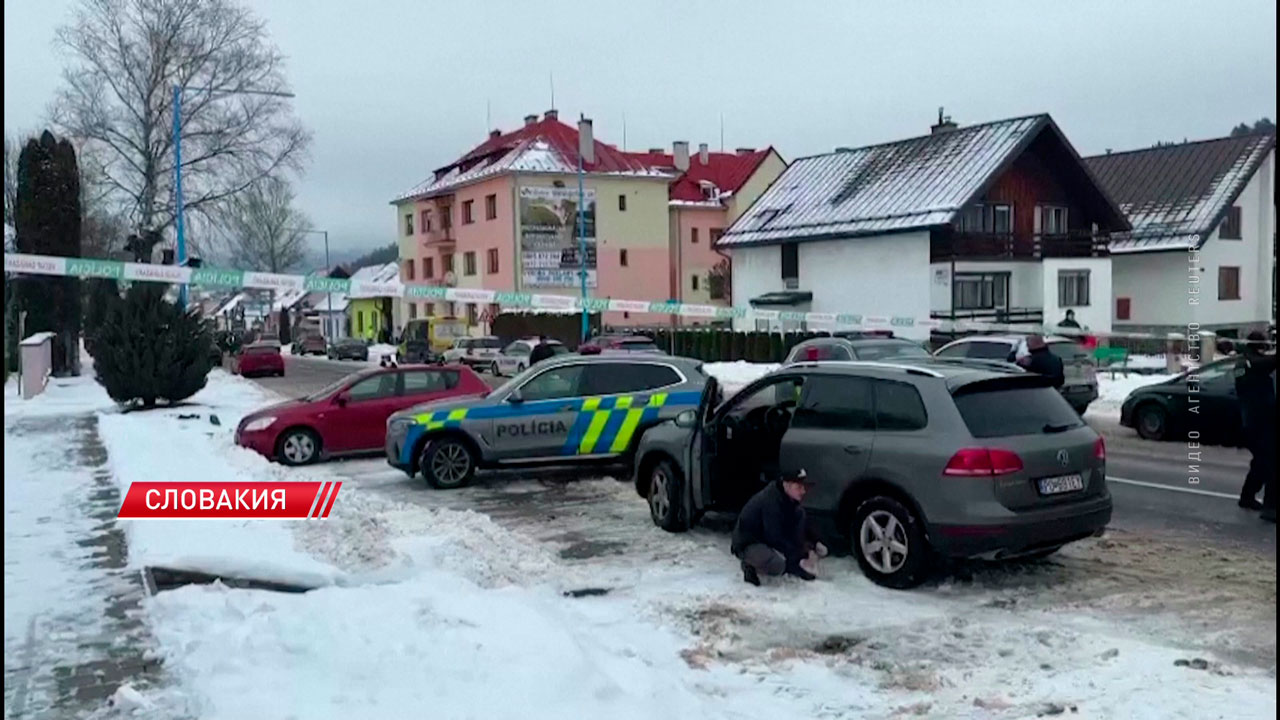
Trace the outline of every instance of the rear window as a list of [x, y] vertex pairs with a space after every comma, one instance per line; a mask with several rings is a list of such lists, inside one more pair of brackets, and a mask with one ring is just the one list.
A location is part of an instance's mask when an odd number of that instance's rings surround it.
[[625, 340], [620, 343], [620, 347], [626, 350], [633, 351], [657, 350], [656, 344], [650, 340]]
[[906, 341], [887, 341], [883, 342], [875, 342], [859, 343], [854, 347], [859, 360], [870, 361], [876, 361], [889, 358], [904, 357], [926, 357], [930, 354], [919, 345]]
[[245, 349], [247, 354], [261, 354], [265, 355], [270, 354], [279, 354], [280, 348], [272, 346], [251, 346]]
[[974, 391], [958, 395], [953, 399], [967, 427], [975, 438], [988, 438], [1038, 434], [1080, 427], [1083, 421], [1057, 391], [1049, 387], [1025, 387]]
[[1090, 360], [1090, 356], [1087, 350], [1082, 346], [1078, 344], [1070, 342], [1055, 342], [1047, 344], [1050, 352], [1065, 362], [1077, 362]]
[[502, 347], [501, 342], [498, 338], [481, 338], [473, 341], [472, 347], [488, 349], [497, 349]]
[[848, 361], [853, 359], [847, 348], [843, 345], [838, 343], [814, 343], [795, 347], [787, 358], [787, 362], [822, 361]]

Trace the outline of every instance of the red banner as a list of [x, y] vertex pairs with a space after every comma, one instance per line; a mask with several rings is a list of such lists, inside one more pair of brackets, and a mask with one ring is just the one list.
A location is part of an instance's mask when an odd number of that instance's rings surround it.
[[295, 519], [324, 518], [329, 516], [342, 483], [334, 482], [136, 482], [131, 484], [118, 515], [122, 518], [240, 518]]

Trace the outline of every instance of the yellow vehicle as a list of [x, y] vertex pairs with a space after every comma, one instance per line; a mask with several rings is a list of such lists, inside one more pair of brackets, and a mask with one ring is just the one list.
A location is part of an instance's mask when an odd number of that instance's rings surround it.
[[468, 328], [465, 321], [452, 317], [428, 318], [410, 320], [405, 326], [397, 351], [397, 360], [406, 363], [430, 363], [439, 361], [445, 351], [453, 346], [456, 339], [468, 336]]

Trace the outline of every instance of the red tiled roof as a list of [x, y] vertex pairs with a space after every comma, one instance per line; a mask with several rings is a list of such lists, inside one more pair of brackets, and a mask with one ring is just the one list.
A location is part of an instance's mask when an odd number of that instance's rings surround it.
[[[702, 164], [696, 151], [691, 152], [689, 169], [678, 177], [669, 187], [669, 199], [674, 200], [696, 202], [708, 200], [699, 183], [709, 180], [721, 193], [738, 192], [772, 150], [770, 147], [758, 151], [735, 153], [710, 152], [707, 165]], [[636, 152], [627, 154], [650, 168], [671, 168], [675, 165], [673, 155], [663, 152]]]
[[[485, 158], [495, 154], [509, 152], [525, 141], [541, 139], [548, 143], [569, 163], [576, 166], [578, 159], [579, 134], [577, 129], [554, 118], [544, 118], [522, 128], [488, 139], [455, 161], [436, 171], [440, 175], [458, 166], [463, 170]], [[595, 139], [594, 144], [595, 162], [584, 164], [584, 169], [589, 172], [629, 172], [644, 171], [648, 166], [611, 146]]]

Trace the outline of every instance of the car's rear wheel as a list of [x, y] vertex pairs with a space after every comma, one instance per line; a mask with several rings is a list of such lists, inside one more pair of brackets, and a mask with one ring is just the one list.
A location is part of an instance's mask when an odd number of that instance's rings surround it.
[[917, 586], [926, 579], [931, 563], [932, 551], [928, 544], [920, 519], [900, 501], [892, 497], [882, 495], [870, 498], [861, 503], [855, 512], [851, 529], [851, 538], [855, 557], [865, 575], [875, 583], [890, 588], [903, 589]]
[[304, 428], [296, 428], [286, 432], [279, 441], [277, 453], [277, 457], [281, 463], [291, 466], [298, 466], [313, 463], [319, 458], [321, 445], [319, 437], [312, 431]]
[[471, 448], [458, 437], [447, 436], [437, 439], [429, 440], [425, 446], [420, 461], [419, 466], [425, 480], [430, 487], [438, 489], [453, 489], [462, 487], [469, 483], [473, 477], [476, 469], [476, 458]]
[[498, 364], [495, 362], [493, 362], [490, 367], [491, 374], [495, 377], [499, 377], [501, 376]]
[[683, 532], [688, 530], [690, 526], [688, 513], [684, 503], [684, 475], [668, 460], [661, 460], [653, 465], [649, 472], [648, 503], [652, 521], [659, 527], [669, 532]]
[[1134, 425], [1138, 433], [1142, 438], [1155, 441], [1163, 440], [1169, 433], [1169, 416], [1167, 411], [1159, 405], [1154, 403], [1148, 403], [1136, 408], [1134, 416]]

